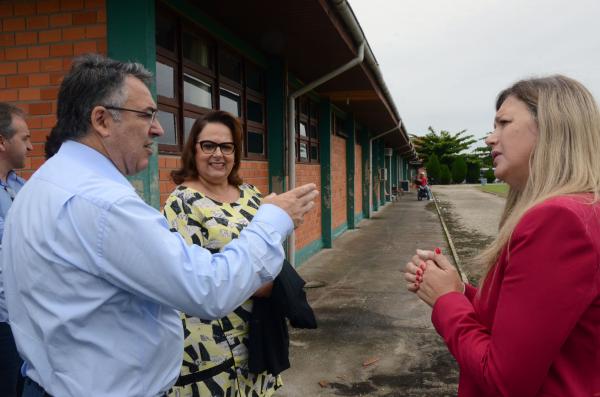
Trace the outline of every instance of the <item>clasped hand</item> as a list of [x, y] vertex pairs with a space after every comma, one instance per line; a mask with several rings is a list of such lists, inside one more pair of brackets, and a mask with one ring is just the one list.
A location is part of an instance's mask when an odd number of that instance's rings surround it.
[[407, 282], [407, 289], [412, 292], [417, 294], [418, 297], [432, 307], [438, 298], [447, 293], [455, 291], [460, 292], [464, 292], [464, 285], [456, 269], [443, 254], [432, 251], [418, 249], [412, 259], [405, 265], [405, 279]]

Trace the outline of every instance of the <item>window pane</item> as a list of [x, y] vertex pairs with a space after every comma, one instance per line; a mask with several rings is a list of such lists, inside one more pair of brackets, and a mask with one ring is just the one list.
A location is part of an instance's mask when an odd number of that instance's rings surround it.
[[299, 125], [299, 135], [303, 137], [306, 137], [307, 135], [307, 131], [306, 124], [302, 122], [300, 122]]
[[164, 131], [164, 135], [157, 138], [158, 143], [163, 144], [169, 144], [173, 145], [177, 144], [175, 117], [173, 113], [162, 111], [158, 111], [157, 118], [161, 125]]
[[196, 119], [188, 117], [184, 117], [184, 143], [187, 142], [187, 139], [189, 135], [191, 129], [196, 120]]
[[263, 109], [262, 104], [248, 99], [247, 102], [247, 116], [248, 120], [253, 121], [259, 123], [263, 123]]
[[318, 146], [315, 145], [311, 145], [310, 150], [310, 159], [318, 161]]
[[310, 138], [317, 139], [318, 137], [318, 129], [316, 125], [312, 124], [310, 126]]
[[175, 24], [176, 18], [173, 18], [169, 15], [164, 15], [157, 11], [156, 26], [155, 37], [157, 45], [166, 49], [173, 52], [175, 51]]
[[226, 51], [221, 51], [220, 54], [219, 64], [220, 70], [220, 74], [236, 82], [241, 83], [241, 67], [242, 67], [240, 58]]
[[220, 89], [220, 109], [231, 113], [239, 117], [241, 116], [241, 102], [240, 95], [224, 89]]
[[184, 101], [193, 105], [210, 109], [212, 109], [212, 90], [210, 84], [187, 74], [184, 74]]
[[262, 154], [264, 153], [264, 149], [263, 134], [258, 132], [251, 131], [249, 130], [247, 134], [247, 141], [248, 147], [247, 149], [249, 153]]
[[309, 104], [307, 100], [301, 100], [300, 112], [304, 115], [307, 115], [308, 117], [309, 111]]
[[183, 57], [206, 68], [212, 69], [212, 60], [211, 47], [208, 41], [193, 35], [188, 32], [184, 32], [182, 41]]
[[174, 98], [174, 69], [169, 65], [164, 64], [156, 61], [156, 70], [157, 90], [157, 94], [169, 98]]
[[308, 151], [307, 144], [303, 142], [302, 141], [299, 145], [299, 158], [302, 160], [308, 160]]
[[246, 70], [246, 83], [247, 87], [257, 92], [263, 93], [263, 86], [264, 76], [262, 71], [251, 65], [247, 65]]

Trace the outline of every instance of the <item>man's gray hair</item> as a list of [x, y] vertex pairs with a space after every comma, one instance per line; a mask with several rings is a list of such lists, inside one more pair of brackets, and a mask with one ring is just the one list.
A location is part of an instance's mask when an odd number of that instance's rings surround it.
[[[57, 107], [57, 123], [49, 135], [45, 146], [46, 158], [50, 157], [57, 152], [61, 144], [67, 140], [78, 140], [87, 134], [91, 127], [91, 113], [95, 106], [120, 106], [127, 100], [127, 94], [124, 82], [127, 76], [132, 76], [140, 80], [150, 87], [152, 75], [142, 64], [133, 62], [122, 62], [110, 59], [97, 54], [87, 54], [74, 59], [71, 70], [64, 78], [59, 91]], [[116, 113], [111, 112], [115, 118], [119, 118]]]
[[8, 140], [12, 138], [16, 132], [12, 124], [13, 116], [24, 118], [24, 112], [19, 108], [13, 105], [6, 103], [0, 102], [0, 135]]

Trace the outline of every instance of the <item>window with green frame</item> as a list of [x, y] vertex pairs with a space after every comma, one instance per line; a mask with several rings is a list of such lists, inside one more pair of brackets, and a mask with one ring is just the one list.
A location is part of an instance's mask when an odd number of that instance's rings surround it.
[[202, 30], [199, 26], [179, 15], [158, 1], [156, 16], [156, 81], [159, 111], [157, 117], [166, 133], [158, 139], [160, 153], [180, 153], [194, 121], [212, 109], [219, 109], [227, 111], [239, 117], [243, 127], [244, 158], [267, 159], [266, 134], [265, 78], [263, 70]]
[[318, 116], [318, 104], [304, 95], [297, 100], [296, 119], [296, 158], [298, 162], [315, 163], [319, 163]]

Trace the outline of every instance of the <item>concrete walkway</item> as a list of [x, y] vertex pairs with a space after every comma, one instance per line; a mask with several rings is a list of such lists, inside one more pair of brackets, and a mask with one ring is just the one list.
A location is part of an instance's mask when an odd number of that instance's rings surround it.
[[370, 219], [363, 221], [358, 229], [347, 232], [335, 241], [334, 248], [323, 251], [301, 266], [299, 271], [305, 280], [325, 283], [324, 287], [307, 290], [308, 296], [317, 317], [319, 328], [315, 330], [291, 330], [291, 368], [283, 373], [284, 387], [275, 395], [279, 397], [348, 396], [421, 396], [436, 397], [456, 395], [457, 365], [430, 323], [430, 308], [406, 290], [402, 270], [417, 247], [428, 248], [439, 246], [448, 252], [437, 215], [427, 201], [417, 201], [414, 194], [405, 194], [399, 201], [385, 206]]

